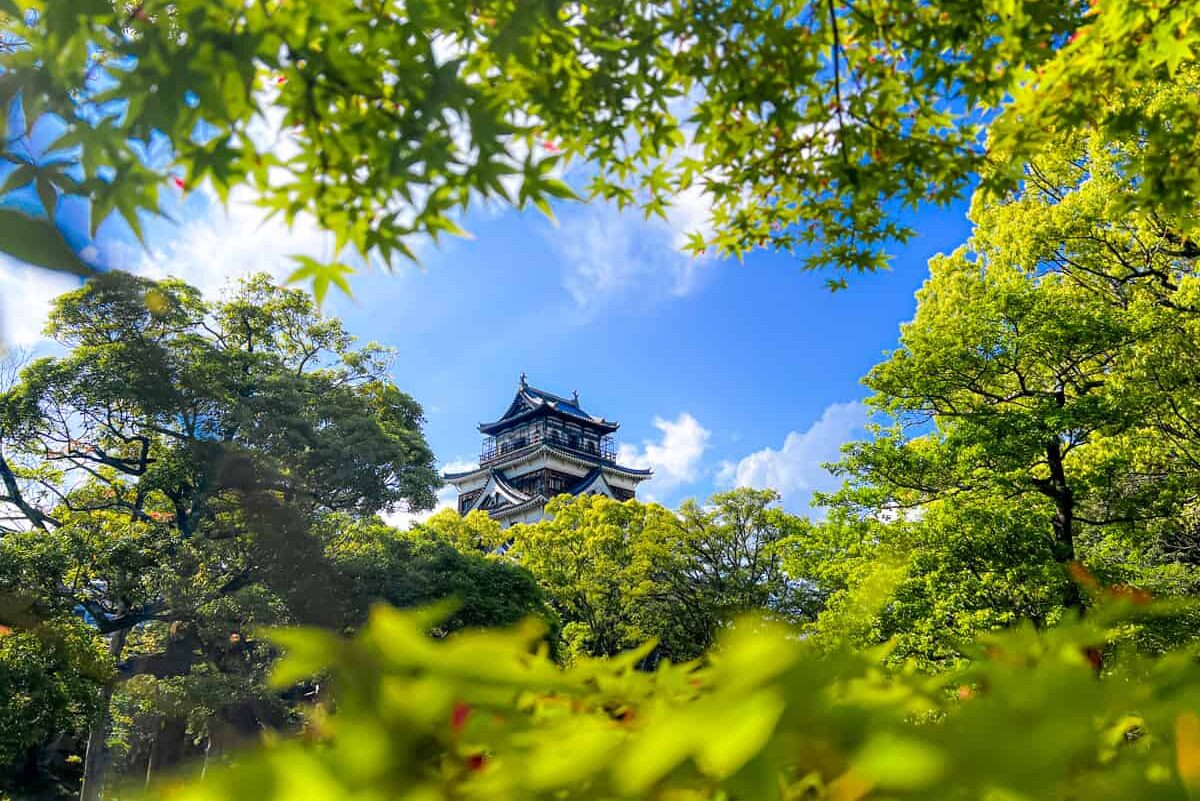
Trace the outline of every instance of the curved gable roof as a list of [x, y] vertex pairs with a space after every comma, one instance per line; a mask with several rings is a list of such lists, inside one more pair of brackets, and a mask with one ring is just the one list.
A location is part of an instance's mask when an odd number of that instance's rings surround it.
[[577, 496], [587, 494], [601, 494], [613, 499], [615, 494], [605, 478], [603, 472], [599, 467], [591, 471], [566, 491], [569, 495]]
[[473, 511], [483, 506], [489, 498], [495, 497], [508, 503], [503, 505], [515, 505], [531, 501], [533, 497], [512, 486], [499, 470], [493, 469], [490, 474], [488, 482], [466, 511]]

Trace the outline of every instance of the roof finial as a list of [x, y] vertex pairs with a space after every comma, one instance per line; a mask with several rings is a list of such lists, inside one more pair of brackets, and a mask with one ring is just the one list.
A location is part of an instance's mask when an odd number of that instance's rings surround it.
[[572, 396], [573, 398], [573, 404], [577, 407], [579, 406], [580, 402], [578, 390], [573, 390]]
[[527, 375], [523, 370], [520, 375], [519, 385], [523, 388], [527, 386]]

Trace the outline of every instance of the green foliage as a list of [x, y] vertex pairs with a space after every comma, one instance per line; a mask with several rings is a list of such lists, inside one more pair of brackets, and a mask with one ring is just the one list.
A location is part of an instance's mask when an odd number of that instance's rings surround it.
[[[1116, 138], [1095, 127], [1055, 134], [1055, 146], [1028, 163], [1019, 189], [1002, 197], [979, 196], [972, 208], [973, 235], [962, 248], [934, 259], [913, 320], [902, 327], [900, 347], [866, 377], [874, 405], [885, 417], [870, 441], [852, 444], [839, 468], [849, 479], [841, 491], [824, 499], [833, 506], [830, 521], [813, 528], [787, 565], [794, 575], [808, 575], [832, 594], [820, 630], [840, 630], [856, 642], [896, 641], [895, 656], [919, 658], [928, 668], [955, 663], [975, 633], [1030, 619], [1042, 626], [1089, 602], [1066, 575], [1079, 560], [1103, 583], [1133, 586], [1161, 597], [1194, 597], [1196, 467], [1197, 304], [1197, 249], [1186, 221], [1143, 201], [1144, 176], [1128, 165], [1148, 159], [1154, 144], [1135, 132]], [[889, 588], [886, 611], [861, 617], [840, 613], [856, 591], [873, 581], [875, 560], [894, 565], [901, 575]], [[1194, 638], [1194, 615], [1142, 629], [1140, 643], [1149, 650], [1165, 650]], [[1175, 86], [1147, 85], [1139, 92], [1150, 108], [1169, 101], [1195, 80], [1189, 72]]]
[[67, 784], [74, 778], [65, 760], [73, 744], [86, 730], [97, 710], [99, 685], [107, 679], [113, 668], [93, 634], [83, 624], [67, 619], [20, 631], [0, 630], [0, 712], [0, 791], [22, 786], [25, 790], [52, 793], [56, 782]]
[[92, 270], [70, 247], [51, 223], [11, 209], [0, 209], [0, 240], [7, 255], [24, 262], [48, 269], [62, 271], [82, 276], [90, 275]]
[[[1192, 436], [1180, 433], [1191, 418], [1186, 401], [1195, 369], [1195, 316], [1181, 308], [1183, 287], [1191, 284], [1195, 260], [1178, 246], [1187, 237], [1150, 211], [1130, 212], [1122, 205], [1130, 192], [1112, 154], [1122, 148], [1071, 135], [1058, 155], [1032, 165], [1027, 190], [1007, 202], [975, 205], [976, 230], [970, 242], [950, 255], [933, 259], [914, 320], [902, 327], [900, 346], [864, 380], [876, 393], [872, 404], [890, 417], [890, 427], [877, 430], [874, 440], [851, 447], [841, 469], [850, 476], [849, 486], [834, 501], [864, 511], [924, 508], [936, 500], [976, 509], [976, 516], [1010, 518], [1016, 510], [1053, 537], [1052, 559], [1064, 564], [1088, 555], [1080, 540], [1105, 536], [1102, 531], [1144, 529], [1180, 512], [1193, 496], [1194, 472], [1180, 458]], [[1069, 605], [1079, 601], [1066, 582]]]
[[[705, 662], [641, 672], [634, 668], [644, 652], [557, 669], [537, 649], [538, 627], [460, 634], [434, 642], [421, 633], [438, 622], [438, 614], [376, 608], [368, 626], [350, 642], [316, 630], [290, 630], [273, 635], [287, 651], [275, 677], [281, 686], [320, 672], [332, 680], [337, 711], [318, 716], [310, 738], [274, 744], [196, 782], [171, 783], [155, 796], [176, 799], [278, 799], [363, 797], [442, 798], [884, 798], [1110, 798], [1185, 799], [1196, 790], [1200, 691], [1194, 654], [1178, 653], [1152, 661], [1122, 653], [1097, 674], [1093, 656], [1101, 648], [1115, 656], [1125, 628], [1138, 617], [1118, 602], [1088, 621], [1038, 632], [1028, 626], [982, 639], [968, 668], [932, 678], [910, 670], [883, 670], [868, 652], [827, 651], [778, 625], [745, 618], [723, 633], [720, 644]], [[1169, 613], [1150, 607], [1139, 616]]]
[[548, 519], [529, 526], [516, 526], [505, 532], [512, 539], [505, 555], [531, 572], [565, 624], [578, 624], [572, 631], [572, 638], [585, 654], [612, 655], [645, 642], [651, 635], [640, 626], [636, 611], [642, 595], [653, 588], [651, 577], [658, 554], [654, 540], [662, 535], [665, 509], [633, 502], [621, 503], [602, 496], [582, 496], [578, 498], [559, 497], [547, 506]]
[[889, 643], [889, 662], [912, 661], [927, 671], [942, 671], [964, 663], [978, 635], [1030, 622], [1042, 627], [1063, 620], [1068, 578], [1055, 560], [1044, 517], [1036, 508], [1017, 503], [993, 508], [939, 501], [928, 505], [918, 519], [875, 520], [854, 518], [841, 510], [792, 542], [785, 562], [790, 576], [808, 578], [826, 594], [823, 611], [807, 630], [819, 638], [862, 648]]
[[455, 610], [441, 623], [446, 632], [468, 627], [488, 627], [512, 625], [534, 614], [548, 615], [540, 588], [523, 568], [488, 559], [471, 549], [460, 549], [440, 535], [441, 522], [449, 522], [443, 514], [440, 521], [401, 532], [378, 521], [352, 521], [334, 518], [321, 524], [331, 530], [324, 549], [338, 572], [349, 582], [354, 605], [349, 618], [357, 623], [365, 619], [370, 604], [383, 602], [400, 607], [424, 606], [450, 597], [455, 602]]
[[24, 520], [2, 544], [23, 586], [41, 588], [51, 606], [83, 604], [105, 632], [127, 628], [146, 620], [172, 620], [264, 582], [300, 617], [332, 613], [309, 596], [330, 585], [319, 545], [307, 530], [312, 519], [331, 513], [367, 515], [401, 502], [420, 508], [431, 504], [437, 474], [420, 431], [421, 408], [389, 382], [386, 355], [377, 345], [358, 349], [336, 320], [319, 319], [306, 295], [274, 288], [261, 277], [249, 281], [227, 302], [209, 305], [179, 281], [157, 283], [111, 273], [58, 300], [47, 331], [73, 350], [64, 357], [35, 360], [3, 398], [4, 499]]
[[[391, 382], [387, 352], [374, 344], [358, 345], [337, 320], [320, 317], [306, 293], [280, 289], [261, 276], [246, 280], [221, 301], [209, 302], [179, 280], [157, 282], [111, 272], [56, 300], [46, 331], [70, 351], [26, 364], [0, 396], [0, 591], [28, 598], [32, 615], [85, 615], [95, 633], [108, 636], [118, 673], [102, 683], [99, 714], [94, 731], [108, 728], [108, 695], [116, 691], [114, 742], [119, 754], [158, 768], [217, 740], [229, 747], [262, 728], [285, 729], [293, 720], [290, 702], [265, 689], [265, 675], [274, 655], [269, 644], [250, 636], [255, 626], [302, 622], [338, 627], [355, 624], [351, 574], [340, 570], [317, 529], [333, 517], [348, 525], [399, 504], [416, 509], [431, 507], [438, 480], [422, 431], [421, 407]], [[173, 757], [155, 756], [156, 731], [183, 721]]]
[[[652, 640], [657, 643], [651, 661], [664, 657], [680, 663], [697, 657], [714, 642], [720, 629], [736, 616], [754, 610], [772, 612], [793, 621], [814, 613], [818, 605], [809, 590], [790, 581], [784, 571], [781, 544], [804, 525], [803, 521], [772, 506], [779, 500], [775, 493], [742, 489], [714, 496], [706, 508], [689, 501], [676, 512], [635, 501], [618, 502], [603, 496], [558, 497], [547, 506], [547, 518], [534, 524], [483, 532], [480, 539], [499, 545], [498, 537], [506, 537], [502, 558], [516, 562], [533, 575], [562, 622], [563, 655], [609, 656]], [[450, 516], [429, 521], [431, 528], [444, 526], [462, 538], [461, 526], [478, 520], [470, 516], [462, 524]]]
[[[701, 192], [712, 202], [714, 235], [693, 237], [692, 248], [739, 256], [760, 245], [802, 254], [804, 266], [868, 271], [884, 264], [883, 245], [912, 235], [893, 211], [924, 202], [944, 203], [960, 195], [982, 170], [991, 189], [1011, 186], [1024, 162], [1052, 150], [1057, 135], [1086, 123], [1110, 138], [1136, 131], [1147, 143], [1145, 154], [1125, 166], [1140, 179], [1139, 199], [1167, 214], [1186, 213], [1196, 195], [1197, 100], [1185, 90], [1146, 104], [1138, 86], [1179, 81], [1193, 66], [1199, 31], [1191, 23], [1190, 4], [1115, 0], [1090, 7], [1068, 0], [952, 0], [907, 5], [872, 0], [658, 3], [625, 0], [540, 4], [506, 0], [429, 2], [336, 0], [215, 3], [204, 0], [129, 0], [64, 3], [20, 0], [4, 9], [7, 32], [24, 43], [1, 53], [0, 105], [19, 96], [27, 125], [50, 112], [71, 124], [53, 153], [80, 152], [81, 178], [54, 160], [18, 166], [48, 200], [65, 193], [91, 199], [93, 227], [115, 213], [140, 232], [140, 213], [155, 209], [168, 175], [188, 190], [209, 181], [221, 197], [245, 187], [265, 208], [291, 222], [304, 214], [337, 236], [331, 264], [303, 263], [297, 273], [322, 288], [345, 283], [343, 249], [386, 265], [413, 256], [413, 236], [463, 235], [455, 220], [471, 203], [497, 201], [550, 211], [550, 201], [575, 195], [558, 176], [572, 158], [589, 164], [588, 195], [660, 215], [680, 193]], [[165, 163], [149, 163], [133, 145], [164, 135], [173, 148]], [[255, 136], [263, 118], [282, 136]]]

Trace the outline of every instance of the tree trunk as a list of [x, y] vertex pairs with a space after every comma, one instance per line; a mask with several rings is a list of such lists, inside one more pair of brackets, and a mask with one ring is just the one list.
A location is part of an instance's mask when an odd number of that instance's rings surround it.
[[[1046, 452], [1050, 475], [1047, 494], [1054, 502], [1055, 512], [1052, 521], [1054, 536], [1053, 552], [1056, 561], [1065, 567], [1077, 560], [1074, 539], [1074, 511], [1075, 501], [1073, 491], [1067, 481], [1061, 445], [1055, 440], [1047, 444]], [[1082, 598], [1079, 587], [1073, 576], [1068, 576], [1069, 580], [1063, 603], [1069, 608], [1082, 608]]]
[[206, 737], [206, 743], [200, 775], [200, 782], [205, 779], [207, 770], [209, 763], [209, 759], [212, 745], [211, 734]]
[[153, 771], [157, 766], [158, 760], [156, 760], [163, 738], [163, 732], [166, 725], [166, 719], [165, 717], [160, 720], [157, 732], [155, 734], [148, 751], [144, 783], [144, 790], [148, 792], [150, 785]]
[[[97, 801], [101, 798], [107, 765], [107, 753], [106, 742], [111, 722], [111, 702], [114, 690], [114, 681], [108, 681], [101, 690], [100, 706], [90, 728], [85, 755], [83, 778], [80, 794], [80, 801]], [[120, 629], [113, 634], [109, 644], [109, 653], [119, 661], [128, 633], [128, 629]]]

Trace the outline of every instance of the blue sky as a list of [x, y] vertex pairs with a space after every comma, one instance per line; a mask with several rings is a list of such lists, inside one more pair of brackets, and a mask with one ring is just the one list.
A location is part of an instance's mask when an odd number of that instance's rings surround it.
[[[586, 409], [623, 423], [618, 435], [625, 460], [657, 470], [641, 494], [669, 504], [739, 484], [775, 487], [794, 511], [807, 511], [811, 490], [832, 486], [819, 464], [836, 457], [840, 443], [860, 436], [865, 414], [860, 377], [896, 342], [898, 325], [911, 317], [929, 256], [956, 247], [969, 235], [964, 205], [923, 211], [912, 220], [920, 235], [897, 253], [892, 272], [854, 278], [848, 290], [830, 293], [821, 274], [802, 273], [795, 258], [755, 252], [743, 263], [688, 258], [678, 251], [685, 233], [704, 221], [703, 204], [686, 197], [667, 223], [600, 205], [562, 204], [557, 225], [535, 212], [481, 210], [464, 220], [475, 238], [421, 249], [422, 267], [356, 276], [353, 299], [334, 297], [326, 306], [358, 336], [396, 348], [395, 381], [426, 407], [428, 440], [443, 464], [459, 467], [479, 455], [478, 422], [496, 418], [510, 400], [522, 370], [535, 385], [565, 394], [577, 388]], [[179, 225], [156, 221], [149, 226], [149, 251], [141, 250], [118, 225], [105, 226], [96, 244], [106, 264], [153, 275], [173, 274], [214, 293], [233, 276], [260, 270], [286, 276], [288, 253], [329, 256], [325, 235], [303, 223], [291, 232], [274, 223], [263, 224], [256, 210], [236, 200], [227, 214], [202, 189], [178, 201]], [[6, 342], [26, 348], [43, 348], [38, 333], [50, 297], [73, 286], [71, 279], [0, 262], [0, 307]]]

